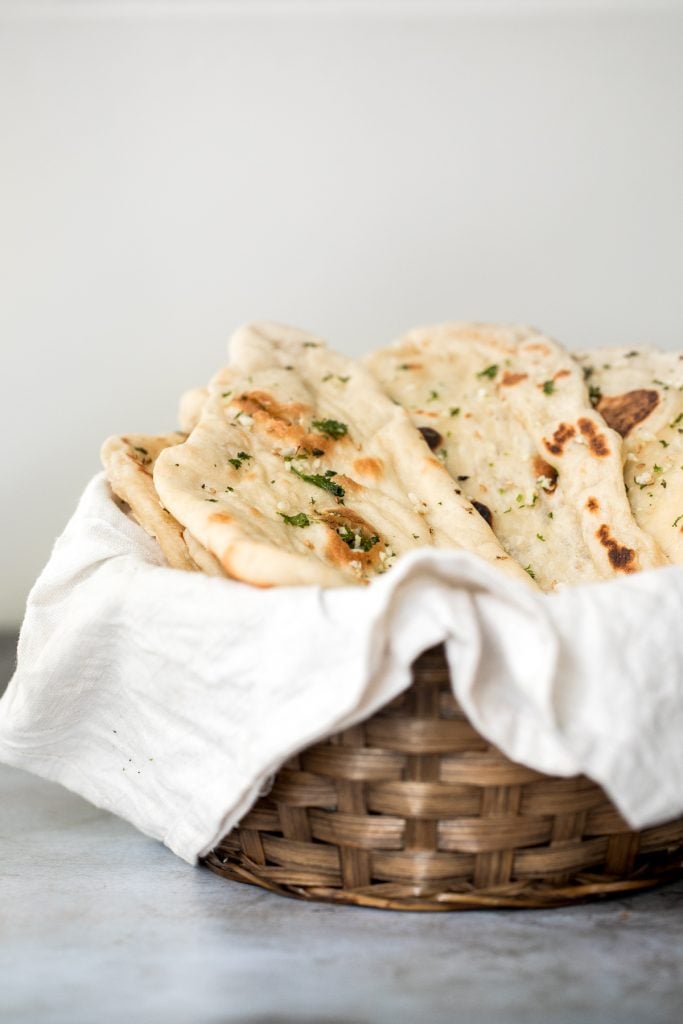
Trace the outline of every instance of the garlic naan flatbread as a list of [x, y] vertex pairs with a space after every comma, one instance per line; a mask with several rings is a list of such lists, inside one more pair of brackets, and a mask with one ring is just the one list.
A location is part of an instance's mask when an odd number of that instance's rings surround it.
[[211, 575], [224, 575], [219, 564], [161, 504], [153, 482], [153, 469], [159, 454], [164, 450], [181, 444], [187, 437], [183, 432], [156, 436], [131, 434], [107, 438], [101, 449], [101, 460], [113, 493], [130, 508], [132, 515], [147, 533], [156, 540], [169, 566], [188, 571], [203, 571]]
[[623, 484], [621, 439], [592, 407], [581, 372], [566, 350], [534, 329], [514, 326], [454, 323], [416, 329], [387, 348], [366, 357], [365, 362], [390, 395], [406, 409], [439, 459], [443, 460], [459, 487], [487, 518], [505, 549], [548, 591], [564, 583], [580, 583], [664, 564], [668, 561], [656, 543], [634, 521]]
[[196, 387], [185, 392], [181, 397], [179, 405], [178, 418], [181, 431], [188, 434], [193, 430], [199, 421], [200, 417], [208, 396], [208, 389], [205, 387]]
[[683, 563], [683, 355], [647, 349], [618, 348], [591, 351], [575, 357], [583, 369], [594, 404], [610, 426], [622, 436], [625, 456], [624, 475], [628, 496], [635, 519], [657, 542], [673, 563]]
[[272, 324], [259, 324], [240, 329], [231, 341], [231, 365], [212, 380], [199, 420], [186, 442], [159, 454], [153, 479], [164, 505], [219, 562], [230, 576], [258, 585], [363, 583], [388, 569], [398, 556], [421, 545], [472, 550], [514, 578], [530, 583], [525, 571], [506, 554], [492, 532], [417, 433], [405, 411], [388, 398], [366, 368], [326, 349], [321, 339], [294, 329]]

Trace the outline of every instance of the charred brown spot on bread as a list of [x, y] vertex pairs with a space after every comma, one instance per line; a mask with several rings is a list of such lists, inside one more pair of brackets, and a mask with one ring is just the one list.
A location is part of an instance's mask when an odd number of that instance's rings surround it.
[[245, 391], [232, 399], [231, 405], [236, 405], [244, 412], [250, 415], [260, 412], [266, 412], [270, 417], [282, 420], [291, 424], [298, 421], [308, 413], [308, 407], [302, 403], [281, 403], [267, 391], [259, 390]]
[[617, 396], [602, 397], [598, 403], [597, 408], [609, 426], [625, 438], [633, 428], [647, 418], [659, 403], [660, 397], [657, 391], [646, 389], [637, 389]]
[[354, 460], [353, 465], [353, 470], [362, 476], [372, 477], [374, 479], [381, 479], [382, 477], [384, 468], [381, 460], [371, 457], [365, 457]]
[[610, 448], [607, 442], [605, 435], [601, 433], [595, 423], [591, 420], [587, 418], [582, 418], [578, 420], [578, 426], [582, 434], [585, 438], [592, 453], [598, 457], [604, 457], [610, 455]]
[[317, 433], [311, 433], [296, 424], [289, 424], [284, 421], [268, 417], [264, 414], [255, 414], [254, 420], [257, 427], [263, 429], [272, 440], [278, 442], [278, 446], [293, 448], [298, 452], [313, 454], [319, 456], [327, 454], [333, 444], [339, 443]]
[[562, 378], [567, 377], [571, 375], [571, 371], [565, 368], [558, 371], [554, 374], [553, 379], [558, 380]]
[[556, 469], [543, 459], [540, 455], [535, 455], [533, 462], [533, 468], [536, 478], [543, 477], [548, 481], [544, 485], [544, 489], [548, 492], [554, 491], [557, 485], [558, 473]]
[[345, 492], [356, 492], [360, 490], [361, 486], [357, 481], [343, 474], [334, 474], [334, 483], [341, 485]]
[[544, 438], [544, 444], [550, 453], [556, 455], [562, 455], [567, 442], [576, 435], [576, 430], [573, 425], [565, 423], [561, 423], [554, 432], [551, 442]]
[[525, 373], [513, 373], [506, 371], [503, 376], [501, 381], [501, 385], [506, 386], [513, 386], [527, 379], [528, 375]]
[[379, 555], [385, 548], [380, 532], [360, 514], [352, 509], [340, 508], [332, 508], [319, 512], [319, 518], [328, 528], [328, 535], [326, 539], [324, 552], [327, 559], [334, 565], [348, 566], [353, 562], [358, 562], [363, 569], [379, 565], [380, 561]]
[[635, 572], [637, 568], [636, 561], [636, 554], [634, 550], [619, 544], [617, 540], [612, 537], [608, 525], [603, 523], [596, 532], [596, 536], [602, 545], [606, 548], [609, 560], [613, 568], [617, 570], [628, 574]]
[[443, 442], [442, 435], [435, 429], [428, 427], [419, 427], [418, 429], [423, 438], [431, 450], [433, 451], [442, 446]]
[[233, 517], [225, 512], [216, 512], [209, 516], [209, 522], [221, 524], [228, 524], [233, 522]]
[[403, 362], [398, 365], [401, 370], [407, 370], [411, 371], [418, 370], [422, 369], [423, 364], [416, 362]]
[[308, 417], [310, 410], [304, 403], [280, 403], [266, 391], [244, 392], [232, 400], [231, 406], [252, 417], [257, 428], [263, 431], [273, 440], [285, 445], [299, 450], [311, 452], [315, 449], [318, 453], [325, 454], [330, 446], [330, 438], [317, 432], [309, 432], [303, 423]]
[[250, 414], [253, 418], [256, 429], [264, 432], [272, 442], [276, 443], [278, 448], [292, 448], [299, 452], [313, 454], [320, 456], [327, 454], [333, 444], [339, 443], [322, 434], [309, 432], [306, 428], [283, 418], [275, 417], [264, 411], [257, 411]]
[[290, 423], [284, 420], [270, 416], [261, 412], [262, 413], [251, 413], [259, 427], [274, 440], [290, 444], [298, 447], [300, 442], [306, 435], [306, 431], [301, 427]]
[[335, 507], [319, 511], [319, 516], [322, 521], [338, 525], [342, 524], [367, 531], [374, 535], [378, 532], [362, 515], [353, 509]]
[[591, 513], [595, 513], [599, 511], [600, 507], [598, 500], [592, 496], [587, 499], [586, 506], [587, 510], [591, 512]]
[[490, 526], [492, 526], [492, 514], [488, 506], [474, 499], [471, 504], [487, 523]]

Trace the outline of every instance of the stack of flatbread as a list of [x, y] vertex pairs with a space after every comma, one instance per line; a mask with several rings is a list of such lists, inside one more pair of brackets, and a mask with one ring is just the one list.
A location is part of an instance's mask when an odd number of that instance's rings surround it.
[[316, 336], [276, 324], [260, 323], [241, 328], [231, 339], [229, 363], [204, 387], [187, 392], [180, 401], [180, 432], [151, 437], [134, 434], [109, 438], [101, 454], [113, 494], [160, 546], [170, 567], [231, 577], [257, 586], [366, 584], [412, 549], [426, 546], [471, 551], [512, 577], [544, 590], [683, 561], [683, 356], [647, 351], [598, 351], [574, 356], [533, 328], [456, 323], [418, 329], [358, 362], [334, 353]]

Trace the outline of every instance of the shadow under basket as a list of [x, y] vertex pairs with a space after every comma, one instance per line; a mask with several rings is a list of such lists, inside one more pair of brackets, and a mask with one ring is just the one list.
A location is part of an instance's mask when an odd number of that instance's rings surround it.
[[314, 745], [288, 761], [276, 775], [273, 787], [204, 860], [209, 869], [229, 879], [249, 883], [289, 897], [397, 910], [436, 911], [482, 908], [532, 908], [557, 906], [644, 890], [683, 875], [683, 819], [637, 833], [631, 831], [599, 786], [584, 777], [560, 778], [546, 776], [508, 760], [472, 728], [452, 694], [444, 650], [440, 646], [422, 655], [414, 664], [412, 686], [367, 721]]

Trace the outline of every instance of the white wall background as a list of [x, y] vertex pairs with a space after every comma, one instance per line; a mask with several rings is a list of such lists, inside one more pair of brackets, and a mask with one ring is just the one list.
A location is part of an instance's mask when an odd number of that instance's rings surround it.
[[19, 621], [26, 593], [89, 476], [97, 469], [99, 442], [113, 431], [162, 431], [174, 425], [177, 395], [188, 386], [203, 382], [222, 359], [226, 337], [234, 326], [254, 316], [281, 319], [321, 332], [338, 348], [356, 354], [417, 323], [447, 318], [528, 320], [573, 345], [650, 342], [673, 348], [683, 343], [683, 4], [647, 2], [328, 3], [25, 3], [0, 3], [0, 305], [2, 456], [0, 625]]

